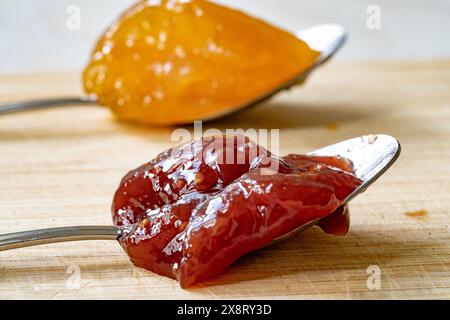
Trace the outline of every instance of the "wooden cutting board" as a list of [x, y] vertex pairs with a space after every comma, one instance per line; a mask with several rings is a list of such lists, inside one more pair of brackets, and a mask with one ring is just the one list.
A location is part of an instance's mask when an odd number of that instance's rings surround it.
[[[369, 133], [386, 133], [398, 137], [404, 149], [399, 160], [377, 183], [351, 203], [352, 223], [350, 233], [344, 237], [329, 236], [317, 228], [312, 228], [280, 244], [249, 254], [230, 267], [226, 273], [190, 290], [180, 290], [177, 282], [134, 267], [115, 241], [91, 241], [57, 244], [0, 252], [0, 298], [40, 298], [51, 299], [70, 298], [151, 299], [168, 298], [450, 298], [450, 84], [450, 61], [398, 63], [331, 63], [313, 75], [304, 86], [279, 95], [268, 103], [243, 113], [212, 123], [207, 127], [228, 128], [280, 128], [281, 153], [304, 152], [341, 140]], [[106, 108], [79, 106], [0, 116], [0, 233], [38, 228], [88, 224], [110, 224], [110, 200], [120, 179], [128, 170], [137, 166], [174, 144], [169, 137], [174, 128], [152, 128], [121, 123], [114, 120]], [[80, 92], [78, 74], [0, 76], [0, 102], [76, 93]]]

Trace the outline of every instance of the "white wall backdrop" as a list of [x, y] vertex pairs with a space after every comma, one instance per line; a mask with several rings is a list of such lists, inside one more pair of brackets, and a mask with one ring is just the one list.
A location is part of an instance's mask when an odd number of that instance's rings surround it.
[[[371, 59], [420, 59], [450, 57], [450, 0], [340, 0], [216, 0], [220, 2], [238, 8], [290, 30], [295, 30], [320, 23], [338, 23], [344, 25], [349, 31], [351, 39], [337, 58], [362, 60]], [[102, 31], [120, 12], [135, 1], [128, 0], [0, 0], [0, 73], [26, 73], [35, 72], [77, 70], [83, 67], [95, 40]], [[381, 27], [378, 31], [369, 29], [366, 24], [368, 17], [366, 10], [371, 5], [379, 6], [381, 13]], [[72, 5], [78, 6], [81, 11], [81, 29], [70, 30], [67, 26], [67, 8]]]

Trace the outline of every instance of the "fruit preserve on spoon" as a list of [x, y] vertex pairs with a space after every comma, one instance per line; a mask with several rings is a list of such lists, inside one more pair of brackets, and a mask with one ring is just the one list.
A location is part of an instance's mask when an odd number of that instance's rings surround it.
[[186, 123], [200, 119], [207, 119], [231, 112], [278, 88], [312, 66], [319, 54], [293, 35], [238, 11], [203, 0], [179, 1], [160, 0], [156, 1], [140, 1], [129, 9], [105, 32], [96, 45], [89, 62], [83, 73], [83, 82], [86, 93], [94, 95], [100, 103], [110, 107], [119, 118], [159, 125]]
[[112, 209], [113, 220], [116, 225], [128, 226], [125, 233], [119, 240], [135, 265], [178, 280], [183, 288], [218, 274], [242, 255], [262, 247], [281, 236], [312, 221], [320, 220], [318, 224], [327, 232], [340, 235], [347, 233], [349, 220], [347, 211], [341, 206], [345, 198], [362, 183], [352, 172], [352, 164], [347, 160], [341, 158], [300, 155], [289, 155], [279, 158], [246, 137], [238, 135], [206, 137], [192, 141], [161, 153], [153, 160], [128, 173], [122, 180], [115, 194]]

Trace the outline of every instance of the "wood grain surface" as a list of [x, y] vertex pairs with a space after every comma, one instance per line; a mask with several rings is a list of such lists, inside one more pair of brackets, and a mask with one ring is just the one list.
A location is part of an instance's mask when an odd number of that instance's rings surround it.
[[[225, 274], [188, 290], [180, 289], [177, 282], [132, 266], [119, 245], [113, 241], [88, 241], [57, 244], [0, 252], [0, 298], [86, 299], [233, 298], [414, 298], [450, 298], [450, 218], [450, 60], [396, 63], [331, 63], [315, 73], [304, 86], [279, 95], [267, 103], [251, 110], [211, 123], [206, 127], [227, 128], [280, 128], [280, 153], [305, 152], [341, 140], [369, 133], [386, 133], [398, 137], [404, 149], [399, 160], [377, 183], [351, 203], [352, 225], [349, 234], [343, 237], [329, 236], [314, 227], [280, 244], [249, 254], [231, 266]], [[58, 108], [0, 116], [0, 233], [38, 228], [90, 224], [109, 224], [111, 198], [120, 179], [128, 170], [137, 166], [174, 144], [170, 137], [173, 128], [151, 128], [118, 122], [104, 108], [88, 106]], [[81, 91], [77, 73], [54, 75], [0, 76], [0, 102], [77, 93]], [[371, 281], [370, 274], [380, 270], [380, 287]]]

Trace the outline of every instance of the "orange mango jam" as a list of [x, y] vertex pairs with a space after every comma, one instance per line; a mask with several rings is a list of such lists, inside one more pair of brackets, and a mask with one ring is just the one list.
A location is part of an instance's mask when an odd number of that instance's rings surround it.
[[293, 35], [238, 11], [203, 0], [181, 1], [167, 0], [153, 1], [149, 0], [139, 2], [127, 10], [100, 38], [83, 73], [83, 82], [86, 93], [96, 96], [100, 104], [109, 106], [119, 118], [154, 125], [166, 125], [186, 123], [196, 120], [204, 120], [226, 114], [264, 95], [290, 80], [311, 66], [319, 54]]

